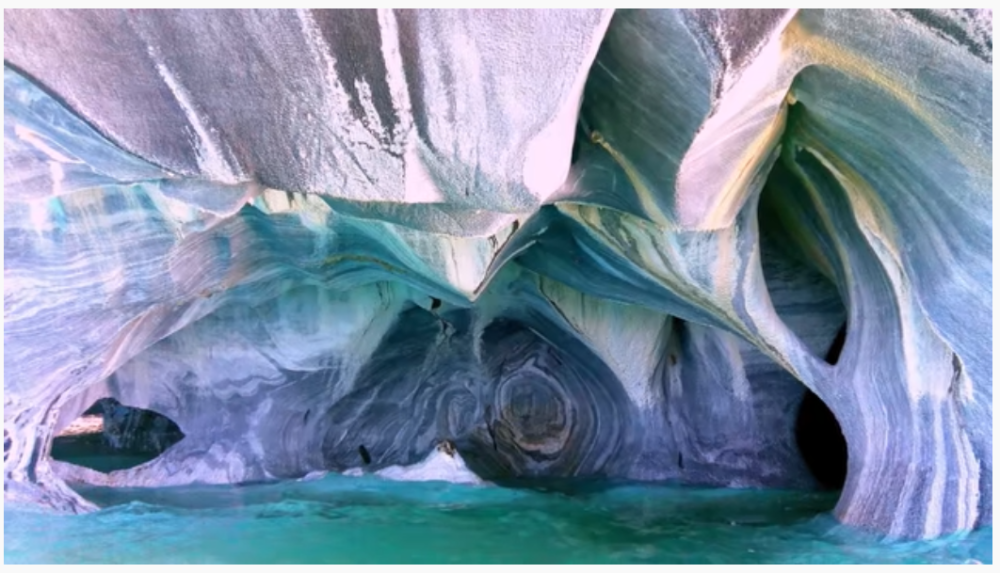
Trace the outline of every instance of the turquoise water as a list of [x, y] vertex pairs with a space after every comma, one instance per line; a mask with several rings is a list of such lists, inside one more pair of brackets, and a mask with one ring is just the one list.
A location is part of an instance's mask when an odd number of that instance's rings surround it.
[[80, 489], [83, 494], [105, 508], [98, 512], [79, 516], [59, 516], [5, 506], [4, 563], [635, 563], [962, 563], [972, 559], [992, 564], [992, 527], [964, 537], [928, 543], [880, 543], [876, 538], [839, 526], [826, 513], [836, 501], [836, 495], [798, 492], [693, 489], [653, 485], [577, 486], [570, 490], [552, 483], [549, 491], [428, 483], [400, 483], [365, 477], [330, 476], [319, 481], [266, 484], [242, 487], [193, 487], [138, 490]]

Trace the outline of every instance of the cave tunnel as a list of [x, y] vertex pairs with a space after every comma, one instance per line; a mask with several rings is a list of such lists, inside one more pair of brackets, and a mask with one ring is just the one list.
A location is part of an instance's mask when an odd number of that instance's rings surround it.
[[113, 398], [102, 398], [96, 402], [52, 440], [51, 458], [105, 473], [136, 467], [157, 458], [166, 450], [184, 438], [184, 434], [173, 420], [157, 412], [123, 405]]
[[[790, 330], [814, 349], [818, 358], [833, 366], [838, 362], [846, 337], [846, 307], [842, 295], [827, 275], [818, 270], [824, 265], [817, 253], [825, 253], [818, 238], [811, 246], [801, 238], [805, 232], [793, 213], [809, 213], [814, 207], [807, 204], [796, 205], [805, 194], [796, 192], [802, 185], [782, 162], [778, 161], [772, 167], [762, 191], [757, 214], [760, 233], [762, 268], [769, 295], [779, 316]], [[794, 414], [794, 437], [799, 454], [819, 488], [837, 492], [843, 488], [847, 473], [847, 445], [837, 418], [820, 397], [807, 388]], [[801, 312], [804, 301], [812, 301], [812, 314]], [[831, 342], [827, 342], [837, 324], [841, 324]], [[824, 264], [832, 264], [832, 258]]]

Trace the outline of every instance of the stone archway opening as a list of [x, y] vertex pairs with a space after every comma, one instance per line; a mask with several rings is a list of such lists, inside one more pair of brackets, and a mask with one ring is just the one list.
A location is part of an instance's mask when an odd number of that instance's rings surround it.
[[847, 444], [836, 418], [822, 400], [811, 391], [807, 391], [799, 408], [795, 427], [796, 441], [803, 459], [816, 481], [822, 488], [830, 490], [839, 490], [843, 488], [847, 473]]
[[113, 398], [102, 398], [96, 402], [53, 439], [50, 455], [53, 460], [69, 463], [105, 473], [132, 468], [151, 461], [184, 438], [184, 434], [173, 420], [157, 412], [123, 405]]
[[[761, 265], [769, 296], [780, 319], [816, 357], [836, 366], [844, 345], [847, 331], [847, 304], [839, 287], [835, 284], [834, 255], [823, 248], [824, 238], [809, 222], [809, 215], [815, 208], [802, 200], [801, 183], [780, 159], [773, 165], [761, 194], [757, 213], [760, 232]], [[810, 390], [805, 388], [794, 414], [794, 436], [799, 455], [819, 487], [829, 491], [840, 491], [846, 482], [848, 447], [838, 420], [821, 398]]]
[[[838, 421], [833, 413], [819, 397], [811, 391], [807, 391], [799, 407], [795, 428], [796, 440], [800, 452], [807, 466], [821, 487], [831, 490], [839, 490], [843, 488], [847, 475], [848, 453], [847, 444]], [[825, 357], [826, 362], [832, 365], [836, 364], [845, 341], [847, 325], [843, 324]]]

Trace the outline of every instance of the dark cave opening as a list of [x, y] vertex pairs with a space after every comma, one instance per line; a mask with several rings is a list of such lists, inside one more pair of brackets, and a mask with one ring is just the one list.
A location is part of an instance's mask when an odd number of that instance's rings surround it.
[[[796, 442], [803, 459], [817, 481], [824, 489], [837, 490], [842, 489], [846, 479], [848, 458], [847, 444], [837, 419], [823, 401], [811, 391], [807, 391], [799, 408], [795, 428]], [[846, 338], [847, 324], [845, 322], [838, 333], [824, 359], [830, 364], [836, 364]]]
[[51, 458], [105, 473], [136, 467], [157, 458], [169, 448], [184, 438], [184, 434], [173, 420], [157, 412], [124, 405], [112, 398], [103, 398], [96, 402], [52, 440]]
[[796, 442], [804, 461], [816, 480], [824, 489], [835, 490], [843, 489], [847, 473], [847, 445], [835, 416], [820, 398], [808, 390], [799, 408], [795, 428]]

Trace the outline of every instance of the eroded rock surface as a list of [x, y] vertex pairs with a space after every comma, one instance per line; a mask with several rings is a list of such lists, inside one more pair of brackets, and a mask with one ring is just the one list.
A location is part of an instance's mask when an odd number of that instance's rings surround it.
[[[816, 487], [794, 439], [795, 414], [807, 389], [819, 396], [839, 420], [849, 449], [848, 475], [836, 516], [847, 523], [905, 537], [931, 537], [992, 523], [992, 388], [991, 351], [992, 13], [972, 11], [370, 11], [5, 11], [4, 352], [5, 498], [79, 512], [93, 507], [67, 487], [65, 479], [125, 486], [241, 482], [363, 470], [403, 479], [621, 478], [729, 486]], [[150, 463], [104, 475], [49, 459], [52, 437], [99, 398], [168, 415], [186, 436]], [[843, 350], [834, 365], [823, 359], [846, 320]]]

